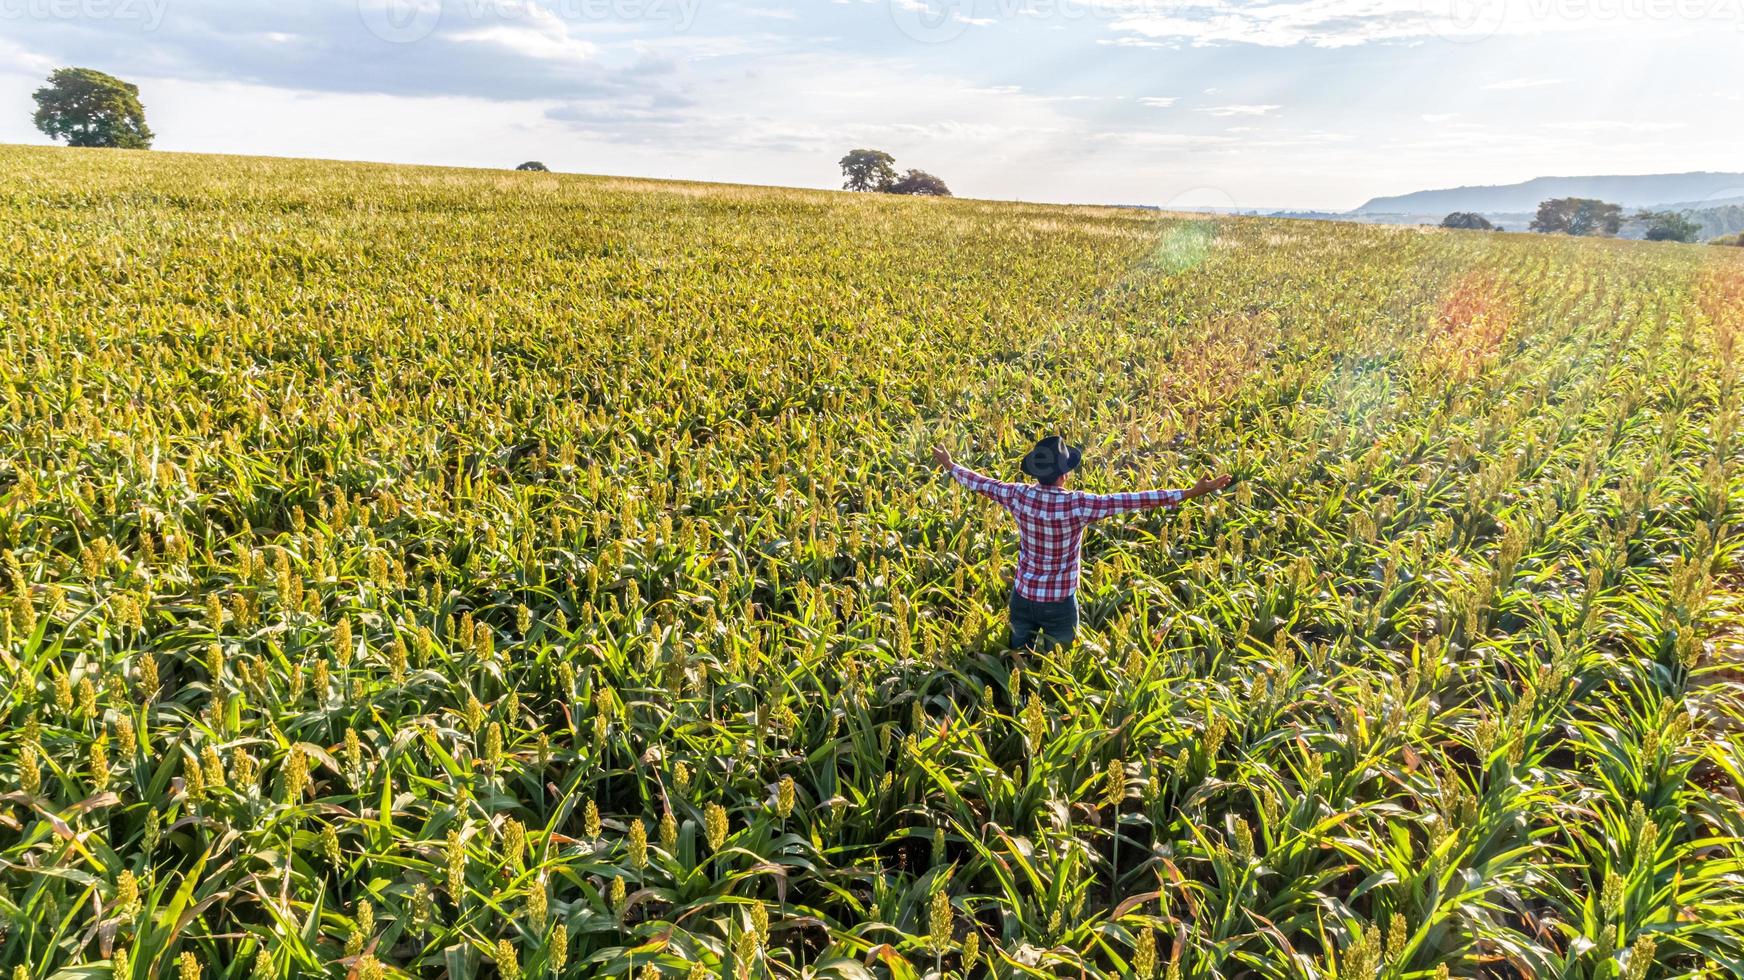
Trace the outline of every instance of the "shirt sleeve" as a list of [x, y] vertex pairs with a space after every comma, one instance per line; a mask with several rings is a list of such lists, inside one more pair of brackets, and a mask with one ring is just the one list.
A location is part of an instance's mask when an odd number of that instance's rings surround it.
[[985, 476], [953, 462], [949, 468], [952, 476], [956, 481], [971, 490], [1003, 504], [1008, 502], [1016, 485], [999, 481]]
[[1151, 490], [1105, 494], [1080, 494], [1077, 503], [1077, 513], [1079, 517], [1088, 520], [1100, 520], [1120, 513], [1178, 506], [1184, 498], [1184, 491], [1168, 489]]

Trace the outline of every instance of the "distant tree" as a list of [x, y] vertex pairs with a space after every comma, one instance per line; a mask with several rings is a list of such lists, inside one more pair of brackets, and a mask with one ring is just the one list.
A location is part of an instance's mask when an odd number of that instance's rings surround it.
[[514, 168], [518, 171], [525, 171], [548, 172], [548, 168], [542, 162], [536, 161], [527, 161]]
[[950, 197], [952, 193], [941, 179], [929, 173], [916, 169], [910, 169], [898, 180], [883, 189], [890, 193], [899, 194]]
[[867, 149], [855, 149], [841, 159], [839, 164], [845, 178], [844, 189], [851, 191], [887, 191], [897, 180], [893, 156], [882, 151]]
[[1732, 235], [1717, 237], [1710, 240], [1709, 244], [1715, 245], [1739, 247], [1744, 247], [1744, 232]]
[[1635, 216], [1634, 220], [1646, 224], [1645, 238], [1650, 241], [1671, 241], [1689, 243], [1695, 242], [1701, 229], [1700, 225], [1683, 214], [1676, 212], [1656, 212], [1644, 211]]
[[1441, 228], [1479, 230], [1495, 230], [1495, 226], [1481, 215], [1473, 212], [1454, 212], [1447, 215], [1441, 223]]
[[65, 140], [70, 146], [142, 149], [150, 147], [154, 135], [147, 126], [137, 86], [96, 70], [85, 68], [60, 68], [50, 75], [45, 86], [32, 95], [38, 107], [34, 115], [35, 125], [52, 139]]
[[1560, 198], [1542, 201], [1530, 226], [1533, 232], [1566, 234], [1581, 236], [1615, 236], [1623, 224], [1621, 206], [1593, 199], [1575, 198]]

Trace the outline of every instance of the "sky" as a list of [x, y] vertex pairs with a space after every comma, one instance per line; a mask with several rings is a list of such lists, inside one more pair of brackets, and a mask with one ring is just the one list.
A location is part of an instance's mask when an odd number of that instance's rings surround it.
[[536, 158], [554, 170], [813, 187], [840, 186], [839, 157], [854, 147], [875, 147], [943, 178], [959, 196], [1037, 201], [1254, 208], [1349, 209], [1376, 195], [1556, 175], [1744, 170], [1744, 95], [1734, 76], [1744, 57], [1744, 0], [243, 0], [0, 0], [0, 142], [46, 143], [31, 123], [31, 94], [55, 66], [93, 67], [138, 83], [158, 149], [500, 167]]

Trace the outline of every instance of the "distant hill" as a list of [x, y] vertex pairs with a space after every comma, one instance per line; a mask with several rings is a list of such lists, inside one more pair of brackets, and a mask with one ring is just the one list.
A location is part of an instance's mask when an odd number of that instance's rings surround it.
[[1695, 172], [1678, 174], [1542, 177], [1511, 185], [1471, 186], [1373, 198], [1353, 211], [1353, 217], [1375, 214], [1440, 215], [1455, 211], [1490, 212], [1534, 212], [1541, 201], [1559, 197], [1592, 197], [1632, 208], [1655, 207], [1678, 201], [1679, 209], [1703, 207], [1744, 196], [1744, 173]]
[[1684, 214], [1699, 224], [1702, 237], [1715, 237], [1744, 231], [1744, 204], [1730, 204], [1722, 207], [1687, 210]]
[[1654, 210], [1665, 211], [1693, 211], [1738, 206], [1744, 206], [1744, 194], [1735, 197], [1725, 198], [1719, 198], [1697, 201], [1684, 201], [1655, 205]]

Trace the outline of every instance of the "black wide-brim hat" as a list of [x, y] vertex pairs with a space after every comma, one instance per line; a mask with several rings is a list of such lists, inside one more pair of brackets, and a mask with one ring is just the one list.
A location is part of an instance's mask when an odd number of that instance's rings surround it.
[[1076, 469], [1080, 465], [1082, 453], [1078, 447], [1069, 446], [1061, 437], [1056, 435], [1043, 438], [1024, 457], [1021, 463], [1021, 472], [1039, 480], [1051, 482]]

